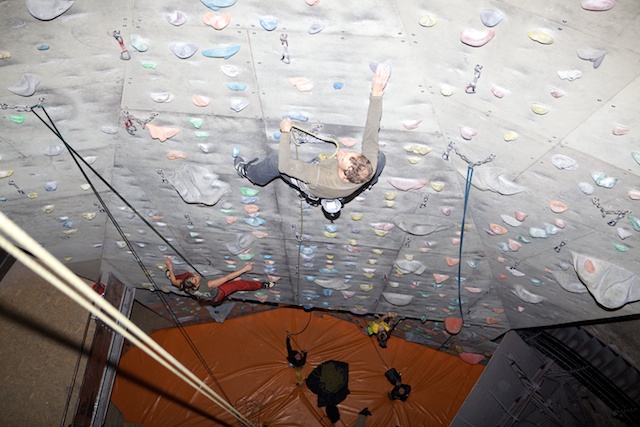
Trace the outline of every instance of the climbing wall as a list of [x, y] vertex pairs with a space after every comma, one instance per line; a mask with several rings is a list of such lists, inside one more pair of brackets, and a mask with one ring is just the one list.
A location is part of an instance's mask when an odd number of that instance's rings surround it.
[[[425, 328], [421, 332], [447, 338], [443, 320], [463, 316], [464, 326], [457, 338], [462, 346], [477, 349], [510, 329], [630, 315], [639, 312], [640, 288], [638, 247], [640, 190], [639, 104], [640, 82], [640, 5], [631, 1], [577, 0], [526, 4], [515, 1], [352, 2], [322, 1], [142, 1], [27, 1], [1, 3], [0, 88], [0, 205], [5, 213], [77, 273], [93, 278], [105, 269], [139, 290], [138, 299], [156, 307], [154, 300], [162, 291], [187, 319], [203, 308], [178, 294], [164, 277], [164, 256], [174, 256], [177, 270], [195, 268], [206, 277], [225, 274], [253, 261], [255, 269], [244, 277], [278, 282], [272, 290], [233, 295], [249, 302], [278, 303], [361, 315], [394, 311]], [[379, 63], [389, 63], [393, 71], [385, 93], [379, 146], [388, 159], [379, 183], [343, 207], [339, 219], [332, 222], [280, 180], [259, 188], [235, 174], [233, 155], [263, 158], [278, 151], [279, 120], [290, 116], [300, 126], [359, 150], [373, 71]], [[302, 160], [333, 151], [332, 144], [308, 143], [297, 149]], [[42, 123], [49, 114], [52, 130]]]

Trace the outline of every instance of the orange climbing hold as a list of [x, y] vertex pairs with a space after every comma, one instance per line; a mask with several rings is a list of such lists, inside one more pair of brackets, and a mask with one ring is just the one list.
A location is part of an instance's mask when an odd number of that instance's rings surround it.
[[453, 317], [449, 317], [444, 320], [444, 322], [445, 330], [450, 334], [455, 335], [459, 333], [463, 325], [463, 322], [461, 318]]

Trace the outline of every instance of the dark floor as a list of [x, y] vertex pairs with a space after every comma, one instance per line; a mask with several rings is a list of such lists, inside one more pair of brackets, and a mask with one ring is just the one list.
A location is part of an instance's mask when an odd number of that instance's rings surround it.
[[[90, 319], [87, 311], [21, 264], [16, 262], [0, 282], [0, 394], [0, 427], [10, 427], [69, 426], [75, 411], [78, 390], [82, 383], [84, 368], [96, 325], [95, 320]], [[131, 314], [131, 319], [147, 333], [159, 328], [172, 326], [170, 322], [144, 307], [136, 303]], [[116, 408], [109, 411], [107, 427], [125, 426]], [[86, 340], [83, 344], [86, 329]]]

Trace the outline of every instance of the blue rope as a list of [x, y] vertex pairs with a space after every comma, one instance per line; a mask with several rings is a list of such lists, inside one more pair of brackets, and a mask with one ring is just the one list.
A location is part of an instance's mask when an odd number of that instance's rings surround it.
[[460, 312], [461, 320], [464, 325], [464, 317], [462, 308], [461, 289], [461, 271], [462, 259], [463, 241], [465, 229], [465, 221], [467, 208], [473, 173], [474, 169], [472, 165], [469, 165], [467, 171], [464, 200], [462, 221], [461, 226], [460, 242], [459, 247], [459, 257], [457, 277], [458, 293], [458, 304]]

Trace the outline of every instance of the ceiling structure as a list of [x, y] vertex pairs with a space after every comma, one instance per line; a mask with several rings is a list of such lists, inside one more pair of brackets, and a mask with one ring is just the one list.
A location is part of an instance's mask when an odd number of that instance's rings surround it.
[[[350, 1], [189, 1], [79, 2], [28, 0], [0, 2], [1, 44], [0, 204], [3, 212], [79, 275], [98, 278], [98, 271], [111, 271], [127, 284], [138, 288], [141, 299], [155, 290], [173, 292], [164, 276], [164, 255], [176, 256], [177, 269], [194, 267], [206, 276], [225, 274], [251, 259], [256, 268], [244, 278], [279, 278], [273, 290], [240, 295], [243, 299], [360, 314], [393, 311], [441, 331], [444, 319], [464, 315], [464, 326], [457, 338], [462, 344], [485, 352], [484, 344], [512, 329], [626, 316], [640, 312], [639, 214], [640, 208], [640, 103], [640, 4], [631, 1], [579, 0], [525, 4], [515, 1]], [[277, 153], [281, 117], [291, 116], [299, 126], [358, 148], [366, 116], [373, 66], [389, 63], [393, 72], [385, 93], [379, 144], [388, 161], [378, 183], [342, 208], [339, 219], [332, 222], [280, 180], [260, 188], [239, 177], [233, 167], [234, 150], [247, 159]], [[333, 152], [330, 143], [299, 146], [301, 159]], [[53, 120], [53, 132], [36, 115]]]

